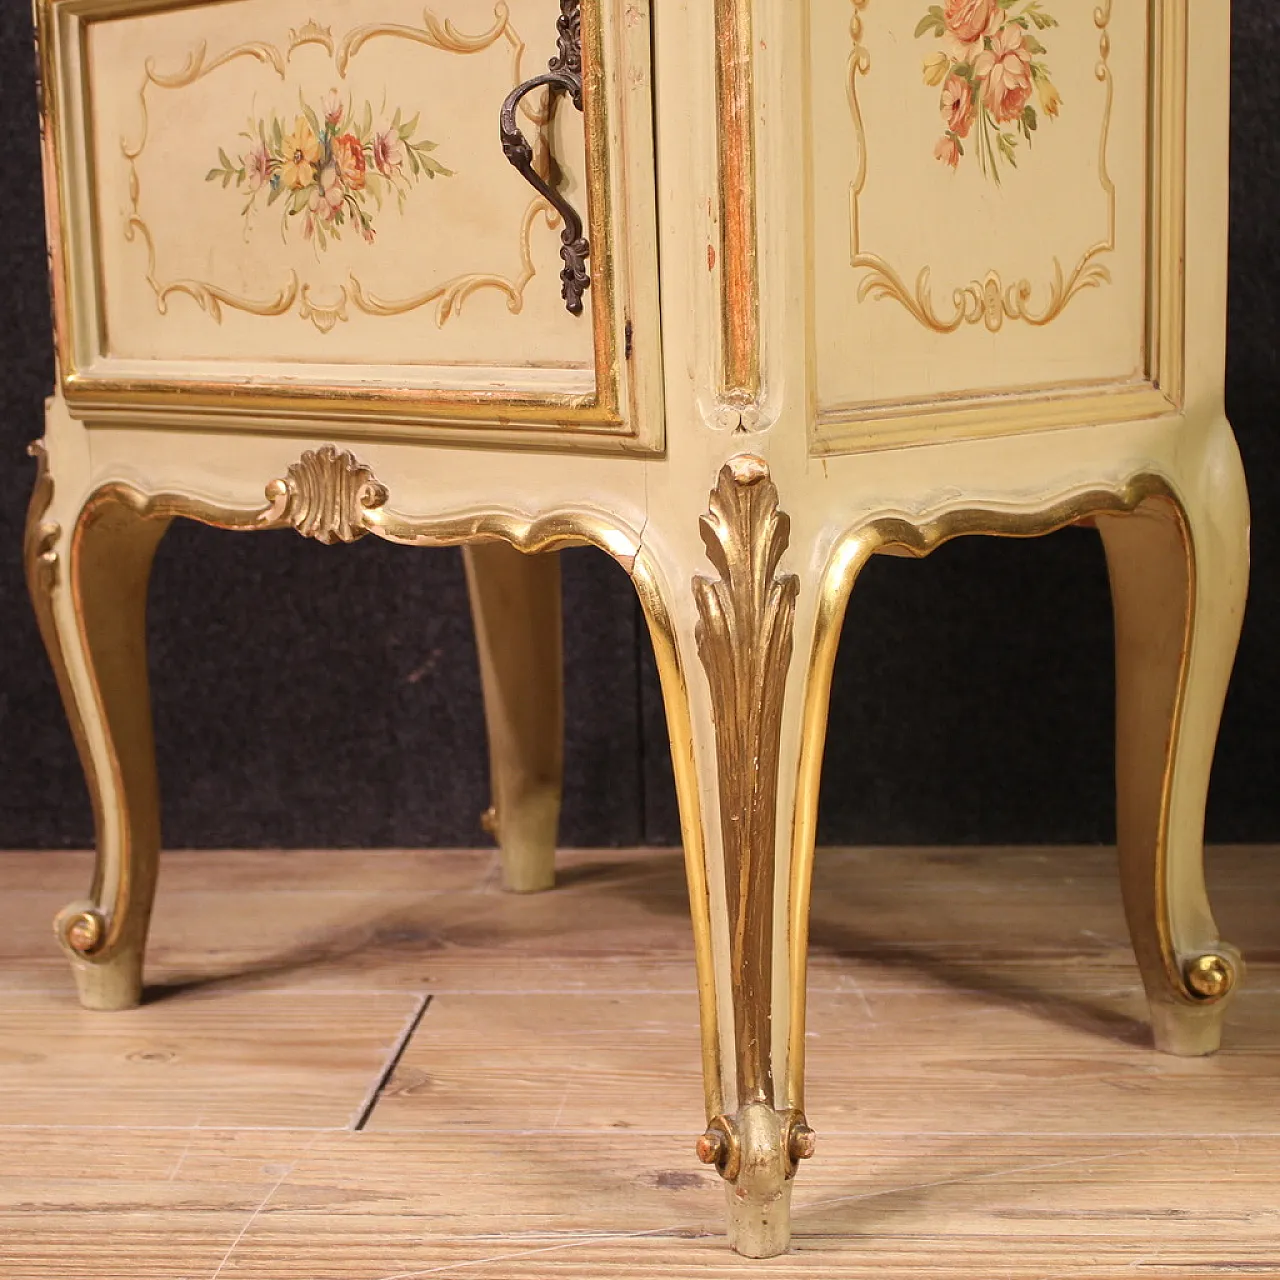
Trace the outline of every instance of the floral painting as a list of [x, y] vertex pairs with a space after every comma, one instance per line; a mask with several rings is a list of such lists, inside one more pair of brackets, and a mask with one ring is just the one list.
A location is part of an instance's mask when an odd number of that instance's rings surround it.
[[1038, 34], [1059, 25], [1039, 0], [947, 0], [931, 6], [916, 28], [916, 37], [932, 36], [943, 41], [943, 48], [924, 59], [924, 81], [930, 87], [939, 87], [943, 133], [934, 150], [935, 158], [954, 169], [970, 147], [983, 173], [1000, 184], [1002, 166], [1017, 167], [1020, 145], [1031, 146], [1040, 119], [1033, 97], [1046, 117], [1056, 118], [1063, 102], [1044, 59], [1047, 51]]
[[209, 170], [206, 179], [249, 194], [241, 213], [247, 220], [261, 203], [281, 206], [281, 233], [286, 239], [292, 226], [300, 226], [302, 236], [326, 250], [330, 240], [340, 240], [347, 229], [373, 244], [376, 239], [375, 216], [391, 198], [402, 212], [408, 192], [422, 179], [453, 174], [431, 155], [438, 143], [418, 138], [419, 114], [405, 121], [400, 110], [376, 125], [372, 106], [367, 101], [359, 111], [335, 89], [328, 92], [317, 113], [300, 95], [300, 113], [291, 121], [278, 116], [251, 121], [241, 136], [245, 145], [236, 163], [223, 148], [218, 151], [219, 165]]

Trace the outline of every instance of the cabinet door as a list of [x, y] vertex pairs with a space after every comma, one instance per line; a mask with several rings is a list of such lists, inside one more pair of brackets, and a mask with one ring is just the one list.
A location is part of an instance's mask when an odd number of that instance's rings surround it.
[[[194, 413], [201, 428], [232, 418], [237, 429], [321, 418], [357, 430], [461, 434], [521, 442], [657, 449], [661, 444], [649, 15], [645, 1], [519, 0], [370, 0], [216, 0], [41, 0], [40, 21], [61, 369], [67, 401], [92, 420], [147, 412], [176, 422]], [[546, 72], [564, 37], [573, 46], [581, 22], [582, 112], [567, 93], [541, 87], [522, 99], [515, 115], [541, 173], [585, 222], [591, 282], [579, 314], [572, 314], [561, 289], [564, 216], [507, 160], [499, 127], [500, 108], [516, 85]]]
[[824, 452], [1164, 414], [1178, 409], [1182, 392], [1182, 286], [1187, 0], [808, 0], [811, 203], [818, 450]]

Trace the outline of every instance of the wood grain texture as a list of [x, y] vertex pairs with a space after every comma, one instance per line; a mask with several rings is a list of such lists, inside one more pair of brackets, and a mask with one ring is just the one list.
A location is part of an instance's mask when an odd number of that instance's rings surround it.
[[[1110, 850], [830, 850], [820, 856], [809, 1042], [810, 1106], [821, 1146], [795, 1186], [793, 1253], [768, 1263], [744, 1264], [725, 1249], [719, 1181], [691, 1153], [701, 1114], [692, 955], [678, 859], [645, 851], [562, 853], [563, 889], [534, 899], [501, 894], [494, 854], [169, 854], [157, 908], [153, 1002], [126, 1015], [82, 1013], [48, 934], [48, 914], [86, 869], [82, 855], [0, 855], [0, 1275], [9, 1280], [401, 1280], [446, 1274], [473, 1280], [730, 1280], [744, 1274], [841, 1280], [1116, 1280], [1120, 1277], [1268, 1276], [1280, 1269], [1280, 914], [1274, 910], [1280, 851], [1224, 848], [1210, 859], [1220, 916], [1253, 961], [1218, 1058], [1180, 1061], [1149, 1050], [1138, 972], [1128, 951]], [[433, 998], [362, 1132], [349, 1128], [421, 998]]]
[[206, 993], [191, 990], [114, 1016], [82, 1010], [69, 992], [59, 996], [14, 994], [2, 1002], [6, 1047], [0, 1053], [0, 1088], [5, 1125], [128, 1126], [343, 1127], [355, 1121], [420, 1001], [408, 994]]

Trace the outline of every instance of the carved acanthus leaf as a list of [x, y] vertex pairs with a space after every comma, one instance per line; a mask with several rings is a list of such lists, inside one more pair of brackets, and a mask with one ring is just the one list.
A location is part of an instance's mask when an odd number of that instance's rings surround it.
[[694, 578], [693, 587], [699, 618], [696, 631], [699, 655], [708, 677], [714, 711], [720, 794], [720, 810], [731, 933], [730, 943], [740, 1104], [774, 1100], [770, 1059], [775, 838], [779, 752], [784, 689], [792, 652], [798, 577], [776, 573], [789, 539], [789, 518], [778, 509], [778, 494], [763, 460], [746, 454], [724, 466], [700, 526], [704, 545], [721, 579]]
[[387, 503], [388, 492], [367, 466], [361, 463], [348, 451], [340, 451], [331, 443], [316, 450], [305, 452], [299, 461], [290, 466], [284, 478], [275, 480], [267, 487], [266, 496], [274, 505], [272, 518], [291, 525], [301, 534], [326, 544], [353, 542], [369, 532], [367, 515]]

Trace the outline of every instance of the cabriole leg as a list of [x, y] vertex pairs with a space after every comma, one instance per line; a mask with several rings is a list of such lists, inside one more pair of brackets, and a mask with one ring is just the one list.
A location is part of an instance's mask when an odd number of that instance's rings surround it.
[[89, 502], [76, 519], [64, 565], [61, 528], [44, 520], [53, 484], [42, 466], [28, 520], [26, 561], [31, 595], [82, 760], [95, 816], [97, 863], [88, 899], [65, 907], [55, 922], [56, 935], [70, 958], [81, 1002], [88, 1008], [110, 1010], [132, 1007], [141, 999], [143, 960], [156, 883], [160, 841], [158, 798], [148, 680], [145, 623], [148, 584], [154, 553], [169, 521], [145, 519], [125, 503], [109, 498]]
[[517, 893], [551, 889], [555, 878], [555, 856], [563, 777], [563, 722], [561, 587], [559, 553], [523, 554], [505, 543], [491, 542], [463, 548], [480, 664], [491, 762], [492, 807], [485, 820], [500, 844], [505, 888]]
[[[654, 639], [663, 686], [680, 803], [699, 971], [708, 1126], [696, 1147], [701, 1160], [716, 1167], [727, 1183], [730, 1244], [742, 1254], [763, 1258], [782, 1254], [789, 1244], [791, 1186], [799, 1161], [813, 1153], [814, 1138], [800, 1109], [788, 1104], [786, 1048], [793, 995], [789, 936], [775, 923], [786, 920], [787, 872], [800, 715], [784, 716], [786, 687], [794, 653], [798, 578], [777, 571], [789, 537], [789, 523], [763, 460], [744, 455], [724, 467], [701, 525], [705, 556], [695, 563], [693, 581], [682, 571], [667, 575], [693, 594], [672, 611], [676, 623], [660, 618], [636, 571]], [[695, 680], [705, 680], [705, 698], [690, 694]]]
[[1228, 432], [1183, 501], [1153, 497], [1131, 515], [1098, 517], [1112, 581], [1116, 632], [1118, 839], [1126, 914], [1149, 1002], [1156, 1046], [1166, 1052], [1188, 1056], [1212, 1053], [1219, 1047], [1224, 1006], [1243, 975], [1239, 954], [1220, 939], [1206, 893], [1203, 862], [1205, 804], [1219, 723], [1240, 631], [1248, 578], [1248, 507], [1238, 454]]

